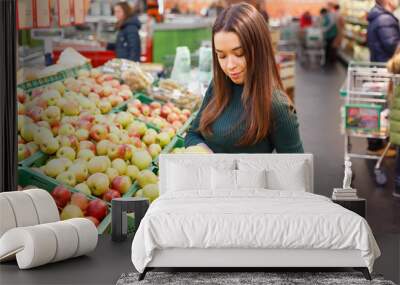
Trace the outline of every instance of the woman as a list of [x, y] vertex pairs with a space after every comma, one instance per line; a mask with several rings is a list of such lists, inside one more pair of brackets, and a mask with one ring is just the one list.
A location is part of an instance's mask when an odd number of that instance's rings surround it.
[[269, 31], [262, 16], [252, 5], [241, 3], [232, 6], [221, 13], [216, 20], [212, 30], [213, 68], [214, 78], [204, 98], [202, 106], [185, 139], [185, 146], [199, 145], [212, 152], [221, 153], [270, 153], [275, 150], [279, 153], [303, 153], [303, 148], [299, 133], [299, 128], [294, 107], [284, 93], [274, 57]]
[[111, 50], [115, 50], [117, 58], [128, 59], [134, 61], [140, 61], [141, 49], [140, 39], [139, 35], [139, 31], [141, 24], [139, 20], [132, 10], [128, 3], [124, 2], [118, 2], [114, 7], [114, 14], [117, 19], [116, 28], [118, 32], [115, 44], [108, 44], [107, 49]]

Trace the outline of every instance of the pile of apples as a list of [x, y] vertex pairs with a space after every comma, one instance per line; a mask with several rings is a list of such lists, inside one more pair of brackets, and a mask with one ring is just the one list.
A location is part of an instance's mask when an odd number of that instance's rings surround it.
[[72, 187], [88, 195], [94, 195], [108, 201], [116, 197], [120, 197], [127, 192], [135, 181], [142, 187], [148, 184], [154, 184], [158, 182], [158, 177], [146, 171], [165, 146], [169, 144], [175, 133], [172, 129], [167, 132], [159, 132], [147, 127], [145, 123], [135, 120], [132, 114], [124, 112], [105, 115], [96, 115], [82, 114], [76, 117], [71, 117], [61, 125], [57, 136], [54, 136], [50, 129], [43, 127], [36, 127], [33, 131], [32, 138], [34, 143], [40, 146], [41, 150], [50, 156], [47, 162], [39, 168], [32, 168], [45, 175], [54, 178], [61, 183]]
[[194, 146], [190, 146], [186, 148], [185, 147], [181, 147], [175, 148], [171, 151], [171, 153], [176, 154], [208, 154], [209, 152], [208, 150], [201, 146], [195, 145]]
[[191, 115], [191, 111], [187, 109], [180, 109], [170, 102], [163, 104], [159, 103], [161, 102], [154, 101], [149, 104], [142, 103], [139, 99], [135, 99], [128, 102], [127, 107], [127, 111], [132, 114], [137, 118], [145, 122], [152, 124], [161, 130], [167, 130], [173, 128], [176, 132], [181, 128]]
[[96, 228], [99, 224], [109, 212], [107, 204], [103, 201], [99, 199], [89, 200], [84, 194], [80, 193], [71, 193], [65, 185], [60, 185], [55, 187], [51, 193], [51, 195], [55, 201], [60, 213], [60, 219], [63, 220], [74, 218], [80, 218], [85, 217], [92, 221], [95, 224]]
[[[56, 82], [44, 88], [33, 90], [30, 96], [20, 89], [17, 90], [18, 106], [18, 159], [21, 160], [25, 159], [40, 149], [46, 153], [50, 152], [58, 146], [55, 140], [50, 140], [46, 143], [37, 143], [34, 139], [34, 134], [36, 129], [41, 128], [47, 129], [55, 136], [68, 132], [63, 125], [69, 121], [75, 119], [79, 116], [105, 114], [110, 112], [112, 108], [125, 101], [131, 99], [133, 95], [128, 86], [121, 83], [110, 75], [102, 73], [96, 69], [90, 71], [86, 70], [80, 70], [77, 78], [69, 78], [62, 82]], [[86, 131], [79, 131], [78, 135], [84, 136]]]

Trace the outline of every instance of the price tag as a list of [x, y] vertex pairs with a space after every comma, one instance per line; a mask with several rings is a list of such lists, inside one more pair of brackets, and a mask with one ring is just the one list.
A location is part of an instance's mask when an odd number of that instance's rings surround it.
[[50, 0], [36, 0], [35, 4], [36, 26], [38, 28], [46, 28], [50, 27], [51, 23], [50, 6]]
[[19, 0], [15, 2], [17, 3], [17, 28], [20, 29], [30, 29], [34, 27], [34, 20], [33, 9], [34, 5], [33, 0]]
[[74, 24], [79, 25], [79, 24], [83, 24], [85, 21], [85, 13], [84, 0], [74, 0]]
[[61, 27], [70, 26], [71, 24], [71, 13], [70, 0], [58, 0], [57, 5], [58, 3], [58, 18], [59, 26]]

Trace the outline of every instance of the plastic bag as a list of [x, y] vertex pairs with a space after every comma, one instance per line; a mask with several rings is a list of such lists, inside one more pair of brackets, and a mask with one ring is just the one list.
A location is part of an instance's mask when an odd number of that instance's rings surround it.
[[186, 85], [190, 76], [191, 64], [191, 62], [190, 51], [188, 47], [184, 46], [185, 47], [177, 47], [176, 50], [176, 54], [174, 62], [174, 64], [171, 75], [171, 78], [181, 84]]

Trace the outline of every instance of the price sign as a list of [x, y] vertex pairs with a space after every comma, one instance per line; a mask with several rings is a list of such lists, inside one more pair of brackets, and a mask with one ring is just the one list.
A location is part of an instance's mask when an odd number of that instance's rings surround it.
[[84, 0], [74, 0], [74, 24], [78, 24], [76, 25], [83, 24], [85, 21], [85, 5]]
[[58, 19], [59, 25], [60, 27], [69, 26], [71, 25], [71, 13], [70, 0], [58, 0], [57, 5], [58, 3]]
[[46, 28], [50, 27], [51, 23], [50, 6], [50, 0], [36, 0], [35, 4], [36, 26], [36, 27], [41, 28]]
[[16, 0], [17, 6], [17, 28], [20, 29], [30, 29], [34, 27], [34, 18], [33, 11], [34, 5], [33, 0], [18, 0], [17, 2]]

